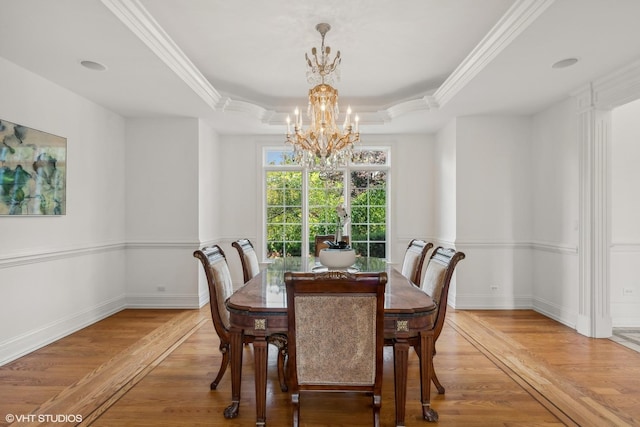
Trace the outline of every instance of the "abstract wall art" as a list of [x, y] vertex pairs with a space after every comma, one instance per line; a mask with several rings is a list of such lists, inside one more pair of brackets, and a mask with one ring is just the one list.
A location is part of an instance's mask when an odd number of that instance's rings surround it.
[[54, 135], [0, 119], [0, 215], [66, 215], [66, 138]]

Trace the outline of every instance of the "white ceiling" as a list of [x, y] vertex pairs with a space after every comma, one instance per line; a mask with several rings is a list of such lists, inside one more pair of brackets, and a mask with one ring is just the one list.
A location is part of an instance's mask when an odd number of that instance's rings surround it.
[[[206, 119], [221, 133], [284, 133], [284, 118], [297, 106], [305, 107], [308, 88], [304, 55], [322, 42], [314, 26], [321, 21], [332, 25], [325, 44], [342, 54], [341, 80], [335, 84], [343, 107], [349, 104], [361, 115], [361, 133], [401, 133], [434, 132], [454, 116], [478, 114], [531, 114], [563, 98], [594, 79], [640, 59], [640, 0], [352, 0], [296, 1], [274, 0], [5, 0], [1, 7], [0, 56], [127, 117], [194, 116]], [[553, 62], [573, 56], [581, 60], [569, 69], [551, 69]], [[87, 70], [78, 63], [88, 59], [108, 66], [105, 72]]]

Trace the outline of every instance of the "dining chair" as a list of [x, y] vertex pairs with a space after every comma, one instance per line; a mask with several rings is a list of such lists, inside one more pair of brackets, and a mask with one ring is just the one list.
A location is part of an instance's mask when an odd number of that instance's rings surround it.
[[401, 273], [412, 281], [417, 287], [420, 283], [421, 275], [425, 259], [428, 252], [433, 246], [432, 243], [417, 239], [413, 239], [409, 244], [404, 255]]
[[[315, 245], [314, 254], [317, 258], [319, 255], [321, 250], [330, 247], [324, 242], [326, 241], [335, 242], [335, 235], [315, 235]], [[342, 236], [343, 242], [344, 240], [348, 245], [350, 241], [349, 236]]]
[[387, 277], [386, 272], [353, 274], [342, 271], [331, 271], [322, 273], [306, 273], [286, 272], [284, 277], [287, 295], [289, 351], [289, 375], [293, 413], [293, 427], [300, 426], [300, 393], [311, 391], [336, 392], [363, 392], [372, 395], [373, 417], [374, 425], [379, 427], [380, 417], [384, 336], [384, 294]]
[[[213, 324], [220, 341], [219, 349], [222, 354], [222, 361], [217, 375], [210, 385], [210, 390], [215, 390], [223, 376], [229, 364], [230, 358], [230, 337], [229, 328], [230, 324], [229, 313], [225, 305], [226, 300], [234, 292], [230, 273], [224, 251], [217, 245], [212, 245], [195, 251], [192, 255], [201, 261], [207, 279], [210, 299], [209, 303]], [[285, 334], [275, 334], [267, 337], [267, 341], [278, 348], [278, 375], [282, 391], [287, 391], [284, 366], [284, 359], [287, 353], [287, 342]], [[253, 337], [244, 336], [244, 345], [253, 342]]]
[[[234, 241], [232, 245], [238, 252], [242, 267], [244, 284], [260, 273], [260, 264], [254, 247], [250, 240], [245, 238]], [[271, 343], [278, 347], [278, 352], [277, 365], [279, 376], [280, 386], [282, 391], [287, 391], [286, 376], [286, 371], [285, 366], [288, 354], [287, 347], [287, 338], [285, 333], [270, 335]]]
[[244, 283], [248, 282], [252, 278], [256, 276], [260, 271], [260, 266], [258, 258], [253, 245], [249, 239], [238, 239], [231, 244], [238, 252], [242, 266]]
[[[451, 279], [456, 266], [459, 261], [465, 258], [465, 253], [438, 246], [431, 254], [425, 271], [425, 275], [420, 284], [420, 288], [431, 297], [436, 306], [436, 313], [432, 329], [426, 331], [417, 336], [408, 338], [409, 345], [414, 348], [419, 358], [421, 357], [421, 347], [422, 337], [431, 335], [434, 344], [433, 349], [433, 357], [436, 353], [435, 344], [442, 330], [446, 314], [448, 293]], [[430, 363], [431, 379], [425, 384], [421, 379], [421, 401], [423, 405], [423, 419], [430, 421], [437, 421], [437, 414], [434, 415], [424, 398], [427, 394], [427, 389], [432, 381], [440, 394], [444, 394], [445, 390], [436, 375], [432, 357], [429, 362]], [[389, 338], [385, 340], [385, 346], [394, 346], [395, 339]]]
[[[421, 285], [421, 289], [430, 296], [437, 306], [437, 312], [433, 328], [430, 333], [433, 334], [434, 349], [433, 353], [434, 357], [436, 353], [435, 346], [444, 324], [447, 308], [447, 302], [449, 289], [452, 276], [456, 266], [459, 261], [465, 258], [465, 254], [452, 248], [437, 247], [433, 252], [429, 259]], [[433, 364], [433, 358], [431, 358], [431, 364], [432, 380], [440, 395], [446, 391], [437, 378]], [[420, 338], [417, 338], [411, 343], [414, 347], [419, 355]]]

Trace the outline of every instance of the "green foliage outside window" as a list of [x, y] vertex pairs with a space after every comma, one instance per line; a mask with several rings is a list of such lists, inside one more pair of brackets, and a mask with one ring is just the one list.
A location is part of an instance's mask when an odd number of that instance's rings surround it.
[[358, 254], [359, 253], [382, 258], [386, 257], [386, 236], [387, 196], [386, 185], [387, 177], [385, 171], [352, 171], [351, 176], [351, 186], [350, 190], [351, 200], [351, 217], [352, 245]]
[[[344, 172], [340, 171], [327, 177], [321, 177], [318, 172], [308, 172], [307, 195], [308, 218], [303, 218], [303, 170], [283, 170], [267, 170], [265, 175], [266, 191], [266, 232], [267, 257], [272, 258], [287, 256], [300, 256], [303, 252], [303, 227], [307, 225], [309, 242], [305, 242], [310, 253], [314, 253], [315, 235], [335, 234], [337, 221], [336, 206], [343, 204], [350, 207], [351, 223], [350, 237], [352, 245], [359, 255], [386, 258], [387, 174], [386, 170], [351, 170], [348, 189], [344, 189]], [[356, 157], [359, 163], [385, 165], [387, 160], [385, 150], [364, 151]], [[274, 152], [268, 155], [268, 165], [291, 165], [291, 158], [285, 153]]]
[[301, 235], [302, 219], [302, 171], [266, 171], [266, 196], [267, 254], [269, 258], [288, 256], [300, 256], [302, 243]]

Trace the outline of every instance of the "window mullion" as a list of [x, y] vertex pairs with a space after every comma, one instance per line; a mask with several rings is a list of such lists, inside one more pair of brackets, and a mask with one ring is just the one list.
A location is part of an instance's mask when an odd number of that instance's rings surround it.
[[303, 172], [302, 181], [302, 243], [301, 248], [303, 257], [309, 256], [309, 205], [308, 201], [309, 197], [309, 171], [305, 169]]

